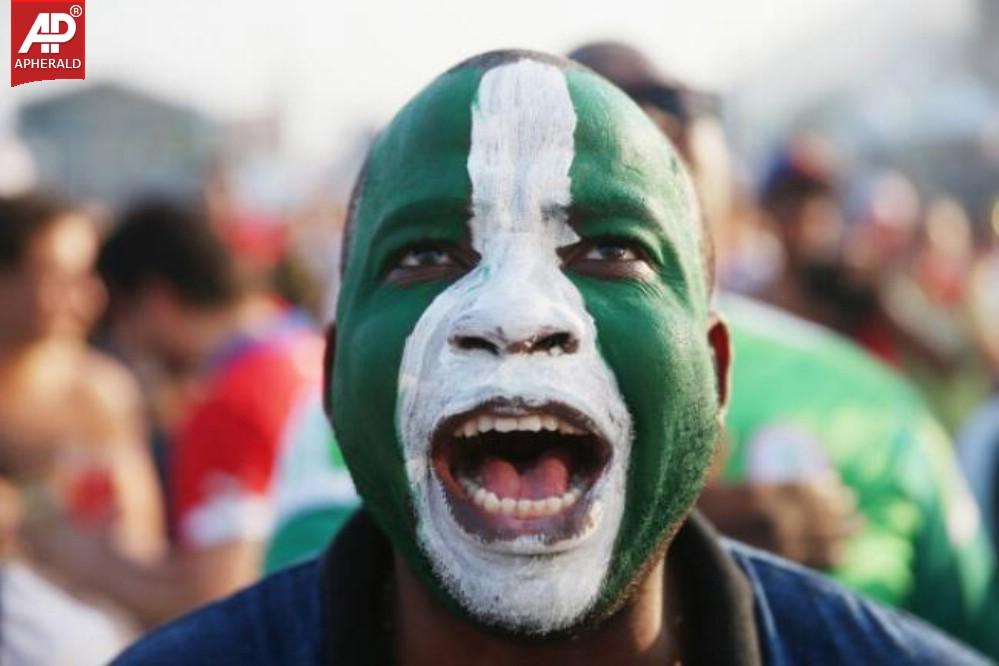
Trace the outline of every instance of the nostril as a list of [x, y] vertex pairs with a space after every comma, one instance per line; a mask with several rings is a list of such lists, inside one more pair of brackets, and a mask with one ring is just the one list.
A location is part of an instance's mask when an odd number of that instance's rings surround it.
[[475, 336], [456, 336], [452, 338], [452, 344], [457, 348], [468, 351], [475, 350], [484, 350], [495, 355], [499, 355], [499, 346], [484, 338]]
[[555, 356], [575, 353], [579, 346], [578, 338], [569, 331], [548, 329], [548, 331], [542, 330], [535, 335], [510, 342], [508, 336], [502, 328], [498, 328], [494, 331], [480, 335], [454, 334], [448, 340], [452, 348], [464, 351], [485, 351], [493, 355], [498, 356], [544, 353]]

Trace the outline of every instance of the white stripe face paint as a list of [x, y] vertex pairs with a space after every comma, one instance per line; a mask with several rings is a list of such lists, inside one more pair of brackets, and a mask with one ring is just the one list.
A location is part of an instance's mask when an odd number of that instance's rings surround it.
[[[424, 312], [406, 343], [400, 371], [397, 423], [416, 509], [420, 544], [450, 593], [475, 617], [518, 630], [542, 634], [574, 625], [595, 602], [608, 568], [624, 508], [625, 478], [631, 446], [631, 419], [612, 372], [596, 349], [596, 327], [576, 286], [564, 275], [556, 249], [579, 240], [562, 213], [571, 200], [569, 170], [573, 160], [576, 116], [562, 70], [528, 59], [492, 68], [482, 77], [473, 111], [471, 149], [467, 164], [472, 186], [471, 244], [482, 257], [478, 266], [439, 295]], [[463, 530], [453, 518], [443, 488], [430, 464], [430, 437], [442, 420], [496, 398], [515, 399], [532, 406], [558, 400], [586, 414], [612, 448], [612, 460], [594, 488], [593, 525], [583, 536], [552, 544], [532, 535], [500, 543], [486, 543]], [[559, 356], [464, 349], [452, 344], [456, 336], [477, 336], [503, 345], [553, 331], [567, 332], [578, 340], [577, 351]]]

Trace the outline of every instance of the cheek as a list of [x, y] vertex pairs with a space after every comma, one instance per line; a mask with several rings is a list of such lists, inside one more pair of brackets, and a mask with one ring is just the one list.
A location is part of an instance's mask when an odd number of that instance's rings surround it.
[[423, 285], [407, 288], [386, 290], [371, 303], [362, 308], [357, 308], [357, 317], [347, 317], [338, 331], [340, 349], [344, 352], [338, 355], [335, 379], [342, 375], [345, 382], [353, 387], [351, 393], [364, 401], [376, 404], [385, 412], [383, 418], [392, 421], [397, 396], [399, 367], [407, 339], [439, 288], [429, 289]]
[[330, 399], [335, 433], [356, 487], [367, 509], [383, 530], [411, 562], [422, 558], [415, 537], [415, 524], [411, 494], [395, 422], [399, 369], [406, 341], [426, 307], [446, 285], [414, 285], [403, 289], [382, 288], [368, 298], [359, 298], [348, 291], [338, 315], [337, 344]]
[[701, 356], [707, 352], [706, 334], [698, 334], [699, 322], [668, 289], [657, 283], [612, 282], [588, 281], [581, 288], [588, 310], [596, 324], [600, 352], [615, 374], [628, 405], [637, 418], [646, 418], [670, 408], [692, 390], [697, 390], [700, 377]]
[[375, 503], [397, 515], [407, 496], [408, 484], [405, 480], [401, 452], [395, 422], [399, 368], [406, 340], [420, 316], [441, 287], [420, 285], [398, 290], [385, 289], [371, 302], [342, 313], [337, 332], [337, 351], [331, 389], [333, 420], [339, 443], [359, 489], [367, 504]]
[[600, 351], [614, 372], [626, 403], [633, 416], [635, 435], [629, 474], [629, 504], [651, 507], [678, 496], [677, 488], [684, 485], [698, 486], [703, 464], [710, 456], [714, 441], [713, 431], [718, 409], [714, 375], [703, 323], [680, 304], [676, 298], [660, 285], [621, 284], [608, 285], [605, 289], [588, 288], [584, 292], [588, 307], [596, 320]]
[[337, 358], [336, 390], [342, 386], [349, 387], [352, 400], [363, 401], [366, 413], [377, 416], [379, 429], [392, 423], [397, 393], [399, 362], [409, 327], [405, 318], [386, 313], [363, 321], [342, 338], [341, 347], [345, 352]]
[[686, 513], [699, 492], [711, 458], [716, 437], [718, 406], [713, 369], [706, 339], [706, 323], [694, 315], [662, 285], [633, 285], [617, 284], [600, 291], [590, 289], [583, 292], [596, 321], [600, 351], [615, 374], [634, 423], [634, 436], [627, 478], [627, 494], [614, 557], [602, 591], [605, 604], [620, 598], [658, 550], [662, 540]]
[[0, 283], [0, 302], [2, 306], [0, 310], [0, 327], [5, 331], [21, 330], [24, 326], [24, 322], [30, 311], [23, 289], [17, 288], [3, 279]]

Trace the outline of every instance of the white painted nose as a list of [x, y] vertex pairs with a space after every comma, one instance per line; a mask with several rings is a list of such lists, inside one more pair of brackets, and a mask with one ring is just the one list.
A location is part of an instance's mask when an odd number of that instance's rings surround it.
[[560, 270], [549, 271], [544, 270], [506, 271], [493, 275], [484, 286], [469, 298], [467, 304], [453, 321], [448, 341], [455, 352], [477, 352], [486, 351], [497, 356], [540, 353], [555, 355], [576, 353], [586, 334], [585, 315], [578, 292]]

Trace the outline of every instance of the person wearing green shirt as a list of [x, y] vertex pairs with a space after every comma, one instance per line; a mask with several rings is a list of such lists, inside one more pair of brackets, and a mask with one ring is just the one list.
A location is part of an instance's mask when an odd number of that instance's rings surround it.
[[747, 299], [729, 295], [721, 299], [720, 308], [728, 321], [734, 346], [733, 395], [726, 422], [730, 448], [719, 466], [718, 483], [778, 484], [832, 473], [854, 492], [862, 525], [843, 542], [843, 548], [827, 573], [839, 581], [882, 602], [908, 610], [994, 657], [999, 656], [999, 592], [994, 556], [977, 509], [957, 465], [949, 439], [916, 392], [905, 380], [835, 333]]

